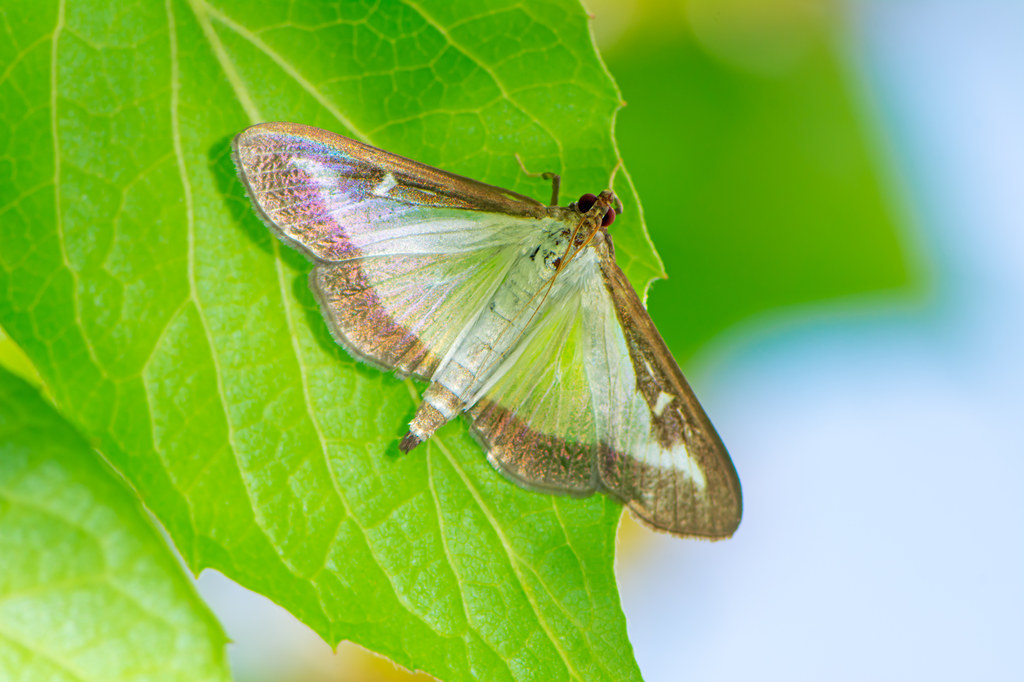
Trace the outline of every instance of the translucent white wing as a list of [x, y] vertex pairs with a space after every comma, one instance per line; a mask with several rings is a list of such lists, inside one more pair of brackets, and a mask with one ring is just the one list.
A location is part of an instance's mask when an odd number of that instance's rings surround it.
[[549, 298], [551, 303], [520, 352], [510, 356], [472, 410], [475, 434], [488, 451], [493, 464], [517, 483], [531, 489], [579, 495], [603, 489], [625, 502], [638, 517], [655, 527], [678, 534], [716, 538], [731, 536], [739, 524], [742, 503], [739, 482], [725, 449], [628, 282], [615, 263], [607, 244], [601, 244], [580, 255], [557, 281]]
[[493, 378], [470, 400], [474, 434], [487, 451], [489, 461], [506, 476], [527, 489], [583, 496], [595, 492], [599, 487], [596, 457], [598, 440], [597, 427], [586, 364], [590, 351], [585, 325], [589, 323], [585, 309], [588, 302], [579, 289], [578, 275], [582, 270], [575, 261], [556, 280], [530, 330], [495, 372]]
[[312, 127], [286, 123], [271, 123], [251, 127], [234, 139], [234, 162], [263, 221], [284, 241], [304, 252], [316, 265], [310, 281], [336, 339], [355, 356], [377, 365], [427, 379], [491, 296], [524, 245], [537, 242], [549, 218], [543, 205], [526, 197], [436, 169]]

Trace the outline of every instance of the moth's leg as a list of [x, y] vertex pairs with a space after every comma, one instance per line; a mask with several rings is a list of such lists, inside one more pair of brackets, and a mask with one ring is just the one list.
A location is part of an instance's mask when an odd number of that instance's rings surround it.
[[536, 177], [552, 181], [552, 193], [551, 206], [557, 206], [560, 186], [560, 176], [553, 172], [535, 173], [528, 170], [517, 152], [515, 156], [524, 174], [530, 177]]

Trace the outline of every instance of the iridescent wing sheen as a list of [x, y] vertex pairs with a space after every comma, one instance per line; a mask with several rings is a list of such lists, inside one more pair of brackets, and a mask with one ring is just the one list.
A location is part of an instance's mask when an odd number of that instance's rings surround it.
[[603, 245], [580, 256], [552, 288], [549, 305], [520, 351], [508, 358], [471, 411], [474, 433], [488, 451], [490, 461], [508, 477], [528, 489], [582, 495], [602, 489], [625, 502], [640, 519], [657, 528], [681, 535], [721, 538], [731, 536], [740, 521], [742, 504], [739, 482], [725, 449], [629, 283]]
[[305, 253], [316, 265], [310, 279], [335, 338], [353, 355], [376, 365], [427, 379], [495, 291], [523, 246], [537, 241], [549, 218], [544, 206], [532, 199], [412, 161], [316, 128], [288, 123], [255, 125], [238, 135], [233, 144], [233, 157], [251, 199], [266, 224], [285, 242]]
[[428, 254], [406, 252], [399, 258], [377, 256], [332, 263], [319, 263], [310, 274], [310, 282], [335, 339], [351, 353], [373, 365], [430, 380], [441, 362], [491, 298], [515, 259], [516, 250], [501, 247], [480, 249], [464, 253]]

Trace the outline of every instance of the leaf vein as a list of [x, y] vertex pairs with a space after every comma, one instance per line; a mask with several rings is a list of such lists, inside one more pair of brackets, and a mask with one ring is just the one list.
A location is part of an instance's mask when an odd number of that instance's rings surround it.
[[[375, 551], [366, 530], [359, 524], [339, 486], [328, 456], [329, 450], [311, 404], [305, 368], [298, 348], [294, 345], [295, 332], [294, 325], [288, 306], [287, 286], [282, 281], [280, 243], [275, 240], [275, 264], [279, 279], [279, 289], [288, 322], [294, 350], [299, 367], [305, 406], [321, 445], [321, 449], [331, 484], [345, 512], [363, 537], [371, 557], [389, 584], [397, 601], [411, 615], [424, 622], [393, 582], [392, 577]], [[262, 118], [255, 106], [248, 90], [242, 81], [228, 55], [206, 18], [201, 15], [200, 5], [230, 27], [228, 19], [200, 0], [190, 0], [192, 7], [215, 54], [231, 85], [254, 123]], [[194, 242], [192, 238], [192, 229], [193, 218], [189, 201], [190, 221], [190, 272], [194, 257]], [[219, 388], [223, 397], [220, 366], [216, 365], [216, 370]], [[231, 440], [231, 450], [237, 461], [235, 443]], [[250, 496], [250, 507], [256, 509]], [[180, 144], [180, 140], [176, 139], [176, 144]]]
[[491, 67], [466, 47], [454, 39], [448, 30], [422, 8], [411, 0], [401, 0], [404, 4], [418, 13], [425, 21], [442, 35], [452, 47], [467, 57], [492, 79], [499, 91], [505, 99], [548, 135], [557, 147], [559, 160], [562, 166], [566, 164], [564, 149], [561, 139], [536, 116], [527, 110], [514, 99], [502, 81]]
[[59, 670], [63, 671], [73, 679], [89, 682], [93, 677], [71, 666], [64, 656], [60, 656], [41, 649], [37, 643], [28, 643], [16, 637], [10, 632], [0, 626], [0, 638], [13, 645], [17, 646], [34, 655], [35, 658], [41, 659], [49, 663]]
[[267, 56], [301, 87], [307, 92], [337, 120], [354, 137], [369, 144], [369, 138], [315, 85], [308, 80], [299, 70], [281, 55], [267, 44], [257, 35], [218, 10], [201, 0], [194, 0], [194, 4], [202, 4], [209, 14]]
[[[434, 482], [432, 467], [432, 458], [427, 455], [428, 485], [435, 510], [437, 514], [442, 548], [446, 559], [453, 573], [460, 582], [469, 582], [458, 571], [449, 548], [445, 533], [444, 515], [441, 509]], [[485, 638], [478, 632], [477, 634], [489, 649], [494, 652], [509, 672], [510, 676], [515, 677], [506, 658], [501, 654], [489, 640]], [[465, 603], [463, 592], [458, 589], [457, 594], [468, 627], [472, 625], [472, 621]]]
[[62, 259], [72, 279], [72, 296], [75, 322], [80, 333], [88, 355], [99, 372], [103, 374], [103, 369], [91, 340], [86, 333], [81, 311], [81, 305], [79, 297], [80, 281], [78, 272], [72, 265], [67, 251], [61, 199], [61, 151], [59, 135], [58, 108], [58, 52], [59, 40], [65, 25], [65, 0], [60, 0], [58, 7], [58, 17], [52, 36], [50, 74], [50, 123], [54, 157], [54, 200], [55, 222]]
[[[529, 586], [521, 570], [521, 564], [528, 565], [513, 549], [500, 524], [494, 517], [478, 491], [441, 439], [436, 434], [429, 442], [439, 449], [459, 476], [496, 534], [520, 586], [531, 605], [538, 623], [545, 633], [562, 660], [567, 670], [572, 677], [579, 679], [584, 678], [572, 665], [570, 655], [564, 650], [559, 639], [552, 631], [548, 622], [542, 615], [542, 610], [533, 591]], [[534, 574], [547, 593], [551, 596], [542, 580]], [[552, 597], [552, 601], [564, 610], [559, 601]]]
[[[213, 365], [219, 403], [223, 412], [229, 446], [239, 472], [243, 490], [254, 514], [253, 525], [258, 525], [251, 492], [244, 483], [243, 466], [238, 458], [234, 427], [227, 407], [228, 403], [219, 356], [211, 329], [201, 302], [196, 282], [195, 212], [191, 184], [189, 180], [182, 142], [178, 109], [180, 84], [180, 66], [177, 41], [176, 24], [170, 0], [165, 0], [168, 21], [171, 71], [170, 112], [172, 139], [186, 210], [187, 238], [188, 251], [187, 258], [187, 272], [189, 287], [189, 299], [193, 301], [203, 332], [208, 344], [211, 361]], [[261, 527], [261, 531], [266, 538], [266, 533]]]

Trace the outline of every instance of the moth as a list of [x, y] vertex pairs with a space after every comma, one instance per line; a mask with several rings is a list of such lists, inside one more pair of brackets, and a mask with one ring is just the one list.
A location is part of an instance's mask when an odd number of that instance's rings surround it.
[[310, 284], [334, 338], [354, 357], [376, 367], [430, 382], [399, 448], [410, 451], [459, 414], [466, 413], [490, 463], [512, 482], [532, 491], [584, 497], [600, 490], [624, 502], [644, 523], [673, 534], [715, 539], [731, 536], [741, 520], [741, 487], [728, 453], [615, 258], [608, 227], [623, 207], [611, 190], [583, 197], [566, 207], [557, 206], [557, 177], [552, 205], [429, 166], [317, 128], [293, 123], [266, 123], [247, 128], [233, 140], [233, 159], [255, 209], [273, 233], [313, 261]]

